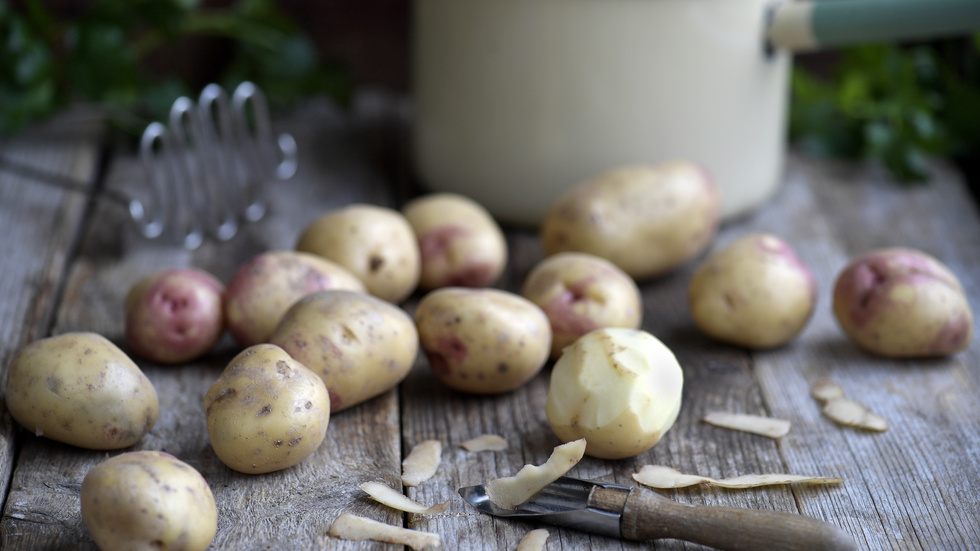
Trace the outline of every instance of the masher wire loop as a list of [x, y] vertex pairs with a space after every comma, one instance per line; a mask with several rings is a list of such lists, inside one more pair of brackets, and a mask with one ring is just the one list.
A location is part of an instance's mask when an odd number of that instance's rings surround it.
[[158, 122], [151, 123], [144, 132], [140, 144], [140, 155], [147, 186], [145, 199], [130, 199], [129, 210], [142, 235], [148, 238], [165, 236], [182, 243], [185, 248], [196, 249], [208, 237], [224, 241], [234, 236], [243, 222], [257, 221], [265, 214], [267, 206], [259, 191], [263, 184], [274, 179], [285, 180], [293, 176], [297, 167], [297, 146], [291, 135], [282, 133], [273, 141], [267, 104], [261, 91], [251, 82], [243, 82], [235, 90], [231, 98], [216, 83], [205, 86], [196, 103], [186, 97], [177, 98], [171, 109], [167, 127]]

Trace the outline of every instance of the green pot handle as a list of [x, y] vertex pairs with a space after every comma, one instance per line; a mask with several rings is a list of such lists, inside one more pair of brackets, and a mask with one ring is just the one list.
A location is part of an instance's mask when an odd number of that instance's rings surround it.
[[772, 46], [799, 52], [858, 43], [893, 42], [934, 38], [970, 33], [980, 28], [980, 0], [786, 0], [773, 5], [768, 14], [767, 39]]

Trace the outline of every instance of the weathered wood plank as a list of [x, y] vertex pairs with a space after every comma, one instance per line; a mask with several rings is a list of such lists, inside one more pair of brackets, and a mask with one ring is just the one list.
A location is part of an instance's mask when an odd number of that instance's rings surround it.
[[[86, 189], [90, 189], [96, 176], [101, 124], [84, 113], [73, 111], [0, 143], [0, 242], [0, 296], [4, 297], [0, 302], [0, 508], [3, 507], [14, 462], [16, 443], [15, 426], [4, 405], [7, 366], [20, 346], [44, 334], [50, 325], [58, 293], [64, 281], [68, 254], [79, 233], [87, 201]], [[83, 186], [81, 191], [66, 191], [37, 181], [28, 174], [34, 170], [74, 180]]]
[[[198, 469], [210, 483], [218, 505], [219, 525], [215, 549], [281, 549], [362, 548], [361, 544], [337, 542], [327, 535], [329, 525], [342, 510], [351, 510], [400, 525], [403, 515], [377, 508], [358, 495], [357, 483], [378, 478], [378, 473], [397, 473], [400, 463], [397, 394], [393, 391], [332, 418], [324, 446], [300, 465], [280, 472], [252, 477], [234, 472], [220, 462], [209, 446], [203, 409], [203, 396], [237, 349], [227, 336], [215, 352], [194, 364], [176, 367], [156, 366], [134, 357], [156, 386], [162, 410], [158, 424], [132, 449], [161, 449], [179, 457]], [[266, 190], [271, 212], [263, 220], [245, 227], [239, 235], [225, 243], [207, 242], [193, 253], [173, 245], [143, 240], [127, 222], [125, 211], [112, 204], [99, 204], [72, 267], [63, 302], [52, 333], [80, 330], [97, 331], [123, 346], [123, 303], [126, 291], [141, 277], [159, 269], [180, 266], [204, 268], [225, 281], [241, 263], [264, 250], [291, 249], [304, 226], [327, 209], [356, 201], [390, 205], [394, 200], [391, 186], [366, 155], [372, 151], [364, 143], [373, 136], [372, 118], [356, 118], [366, 124], [351, 124], [351, 118], [331, 106], [311, 106], [295, 119], [283, 121], [282, 126], [294, 134], [302, 153], [300, 170], [293, 179]], [[68, 542], [77, 549], [95, 549], [81, 521], [78, 490], [85, 473], [108, 454], [79, 450], [26, 435], [14, 475], [9, 504], [3, 520], [3, 549], [61, 548]], [[133, 193], [141, 181], [141, 168], [135, 157], [121, 157], [113, 161], [107, 186]]]
[[[845, 502], [828, 501], [808, 502], [803, 506], [813, 514], [831, 514], [871, 549], [967, 548], [980, 539], [974, 519], [980, 515], [980, 507], [972, 497], [980, 492], [978, 450], [980, 446], [980, 404], [976, 402], [978, 344], [951, 358], [913, 361], [884, 360], [869, 356], [848, 342], [832, 317], [830, 294], [836, 275], [852, 257], [877, 247], [904, 246], [919, 248], [941, 259], [960, 277], [975, 308], [980, 303], [977, 284], [980, 279], [980, 220], [974, 203], [957, 175], [940, 164], [935, 180], [928, 186], [904, 188], [884, 179], [877, 168], [863, 165], [833, 165], [795, 160], [792, 170], [807, 186], [787, 186], [782, 200], [809, 207], [820, 215], [803, 217], [804, 224], [783, 222], [783, 232], [795, 226], [801, 255], [815, 268], [823, 296], [813, 320], [796, 346], [772, 355], [759, 355], [756, 367], [767, 401], [775, 411], [806, 418], [782, 449], [789, 466], [824, 466], [847, 478]], [[890, 422], [889, 432], [873, 435], [839, 427], [820, 417], [819, 408], [807, 394], [810, 385], [823, 376], [838, 380], [853, 397], [864, 402]], [[772, 219], [759, 216], [759, 225], [773, 225]], [[802, 235], [801, 226], [808, 226], [812, 235]]]

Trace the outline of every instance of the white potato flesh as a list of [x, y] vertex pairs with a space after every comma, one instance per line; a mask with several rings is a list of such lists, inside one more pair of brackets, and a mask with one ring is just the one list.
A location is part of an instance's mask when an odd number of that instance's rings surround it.
[[584, 437], [588, 443], [586, 454], [597, 458], [614, 459], [631, 457], [648, 450], [657, 443], [676, 420], [681, 404], [683, 381], [683, 372], [674, 355], [666, 345], [645, 331], [623, 328], [605, 328], [588, 333], [566, 349], [553, 368], [546, 407], [547, 418], [556, 435], [565, 442]]

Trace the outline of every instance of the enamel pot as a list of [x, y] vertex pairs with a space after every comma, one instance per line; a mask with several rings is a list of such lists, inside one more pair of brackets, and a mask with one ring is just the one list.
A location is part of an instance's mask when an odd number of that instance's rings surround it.
[[773, 4], [771, 0], [415, 0], [413, 19], [413, 90], [416, 110], [412, 133], [413, 165], [421, 184], [429, 190], [462, 193], [480, 202], [504, 223], [536, 226], [561, 192], [589, 177], [619, 165], [688, 159], [708, 169], [719, 189], [726, 220], [759, 206], [776, 191], [782, 176], [790, 67], [792, 52], [851, 43], [926, 37], [963, 32], [980, 26], [980, 0], [855, 0], [789, 1]]

